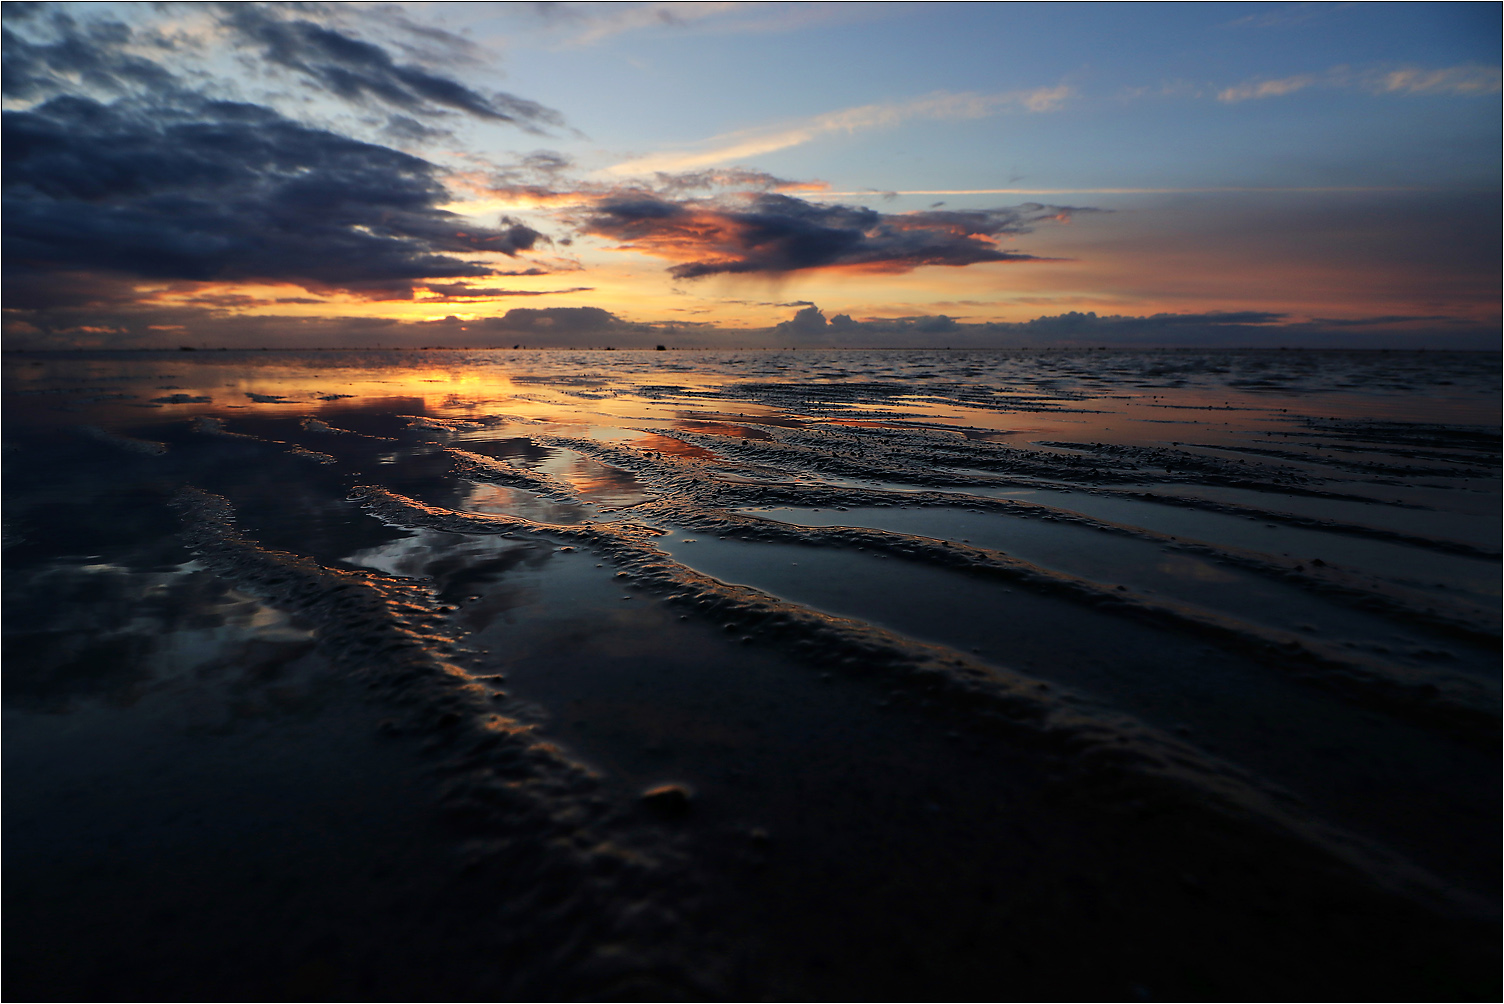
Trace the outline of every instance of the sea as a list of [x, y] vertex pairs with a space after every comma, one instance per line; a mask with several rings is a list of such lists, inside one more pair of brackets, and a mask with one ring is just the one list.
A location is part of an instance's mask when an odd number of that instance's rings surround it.
[[13, 999], [518, 999], [531, 1000], [1498, 999], [1500, 849], [1500, 354], [1290, 350], [184, 350], [15, 352], [3, 355], [5, 989]]

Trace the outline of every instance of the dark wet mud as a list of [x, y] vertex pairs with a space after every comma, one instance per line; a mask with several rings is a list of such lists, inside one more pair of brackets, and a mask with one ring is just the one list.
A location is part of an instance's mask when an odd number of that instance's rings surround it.
[[4, 364], [5, 993], [16, 999], [152, 999], [1495, 999], [1499, 992], [1499, 358], [1485, 354], [1260, 352], [555, 353], [433, 352], [9, 355]]

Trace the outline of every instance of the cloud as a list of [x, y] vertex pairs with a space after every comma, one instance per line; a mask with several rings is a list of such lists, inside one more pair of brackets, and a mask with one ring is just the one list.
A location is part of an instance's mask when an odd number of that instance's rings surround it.
[[1312, 75], [1300, 75], [1279, 79], [1250, 82], [1221, 90], [1217, 94], [1217, 100], [1231, 103], [1240, 101], [1282, 96], [1307, 88], [1318, 82], [1322, 78]]
[[1217, 91], [1217, 100], [1229, 103], [1283, 96], [1313, 87], [1362, 91], [1376, 95], [1399, 94], [1478, 96], [1500, 93], [1502, 71], [1497, 67], [1465, 65], [1439, 69], [1407, 67], [1355, 71], [1345, 66], [1336, 67], [1319, 74], [1302, 74], [1282, 78], [1251, 81]]
[[[3, 58], [0, 62], [0, 87], [7, 98], [25, 101], [41, 100], [81, 88], [117, 94], [138, 91], [166, 92], [178, 88], [175, 76], [155, 61], [128, 51], [134, 45], [161, 40], [143, 37], [128, 26], [114, 21], [80, 22], [64, 10], [35, 4], [9, 4], [4, 5], [7, 25], [0, 29]], [[12, 27], [24, 27], [25, 34]]]
[[812, 304], [797, 312], [791, 320], [777, 324], [774, 329], [776, 333], [798, 338], [812, 334], [823, 334], [828, 322], [822, 311], [816, 306]]
[[533, 247], [543, 235], [506, 217], [498, 228], [469, 228], [455, 215], [435, 208], [448, 200], [434, 165], [404, 153], [298, 124], [261, 105], [205, 101], [186, 107], [58, 97], [25, 112], [6, 112], [3, 119], [5, 256], [7, 263], [50, 269], [96, 268], [152, 277], [194, 279], [261, 278], [353, 287], [362, 283], [488, 274], [488, 264], [454, 256], [485, 251], [514, 256]]
[[598, 335], [640, 330], [650, 330], [649, 326], [630, 324], [606, 309], [594, 307], [553, 307], [549, 308], [512, 308], [501, 317], [471, 323], [483, 330], [494, 330], [520, 334], [536, 334], [554, 337], [571, 337], [583, 335]]
[[828, 189], [828, 184], [816, 181], [795, 181], [778, 177], [763, 171], [743, 168], [721, 168], [678, 173], [658, 172], [654, 173], [654, 189], [667, 194], [678, 195], [693, 191], [707, 191], [717, 189], [734, 189], [744, 191], [795, 191], [816, 192]]
[[1443, 315], [1385, 315], [1381, 316], [1342, 319], [1324, 318], [1312, 318], [1312, 323], [1328, 327], [1365, 327], [1423, 322], [1458, 323], [1458, 319]]
[[815, 306], [814, 302], [806, 300], [784, 301], [763, 301], [728, 299], [721, 299], [719, 303], [736, 305], [774, 307], [811, 307]]
[[999, 237], [1030, 232], [1034, 225], [1087, 210], [1034, 204], [987, 210], [885, 214], [869, 209], [842, 205], [822, 206], [782, 194], [764, 192], [727, 200], [673, 201], [648, 191], [632, 191], [599, 201], [578, 223], [584, 232], [622, 242], [622, 247], [680, 263], [669, 269], [676, 278], [693, 279], [718, 274], [782, 274], [809, 269], [838, 268], [880, 272], [905, 272], [926, 265], [964, 266], [976, 263], [1033, 260], [1032, 255], [1000, 248]]
[[1228, 28], [1243, 27], [1266, 28], [1282, 28], [1303, 24], [1356, 5], [1352, 3], [1295, 3], [1273, 10], [1247, 15], [1226, 23], [1221, 27]]
[[1094, 346], [1433, 348], [1497, 350], [1498, 326], [1450, 316], [1433, 321], [1418, 317], [1358, 318], [1358, 323], [1315, 319], [1304, 322], [1274, 312], [1238, 311], [1122, 317], [1072, 312], [1020, 322], [963, 322], [942, 314], [859, 320], [841, 312], [829, 318], [811, 304], [781, 324], [762, 329], [726, 328], [695, 321], [634, 322], [597, 307], [514, 308], [499, 316], [475, 319], [452, 316], [419, 322], [370, 317], [247, 315], [212, 307], [132, 301], [117, 306], [114, 290], [99, 287], [97, 278], [84, 276], [95, 288], [68, 309], [30, 312], [6, 302], [5, 337], [9, 349], [52, 348], [64, 346], [175, 347], [185, 331], [210, 346], [249, 347], [487, 345], [651, 347], [655, 344], [713, 347], [779, 346], [1004, 348]]
[[817, 204], [789, 193], [818, 197], [830, 195], [824, 182], [797, 182], [760, 171], [738, 168], [717, 168], [686, 172], [659, 172], [637, 184], [585, 181], [563, 189], [552, 186], [562, 180], [560, 167], [545, 178], [523, 162], [488, 173], [473, 172], [459, 181], [477, 195], [504, 200], [503, 204], [550, 208], [581, 233], [618, 242], [618, 246], [675, 262], [669, 273], [683, 280], [718, 274], [776, 275], [811, 269], [836, 268], [874, 272], [903, 272], [927, 265], [961, 266], [985, 262], [1036, 260], [1036, 256], [1000, 247], [1001, 238], [1027, 233], [1042, 222], [1064, 222], [1074, 214], [1099, 210], [1028, 203], [1020, 206], [979, 210], [884, 213], [856, 206]]
[[141, 300], [136, 281], [127, 277], [76, 271], [42, 270], [7, 264], [4, 276], [5, 285], [3, 299], [7, 312], [52, 310], [113, 311], [127, 309]]
[[542, 125], [561, 126], [564, 120], [558, 112], [533, 101], [502, 92], [484, 95], [453, 79], [413, 64], [398, 64], [383, 47], [310, 20], [286, 18], [282, 5], [232, 4], [223, 6], [221, 21], [243, 44], [255, 47], [268, 62], [299, 72], [304, 78], [346, 101], [387, 105], [405, 112], [431, 114], [446, 110], [465, 113], [484, 120], [506, 122], [537, 133]]
[[628, 176], [692, 170], [782, 150], [834, 134], [847, 134], [892, 127], [911, 119], [971, 119], [985, 117], [1010, 107], [1038, 113], [1057, 110], [1074, 93], [1067, 84], [1051, 87], [991, 94], [937, 92], [905, 102], [870, 104], [817, 115], [779, 127], [733, 132], [704, 141], [703, 148], [659, 153], [622, 162], [607, 169], [608, 175]]
[[678, 201], [697, 193], [726, 195], [768, 191], [825, 194], [829, 185], [820, 181], [794, 181], [761, 171], [742, 168], [719, 168], [685, 172], [657, 172], [649, 178], [626, 183], [618, 181], [593, 181], [565, 177], [573, 164], [567, 158], [544, 151], [530, 155], [514, 163], [488, 169], [450, 173], [450, 183], [485, 200], [496, 200], [518, 208], [581, 208], [643, 192]]
[[1379, 74], [1368, 82], [1368, 88], [1378, 93], [1445, 94], [1467, 96], [1499, 93], [1501, 88], [1501, 73], [1500, 68], [1474, 65], [1431, 70], [1404, 68]]
[[[57, 289], [37, 277], [48, 272], [106, 271], [137, 277], [186, 280], [261, 279], [298, 283], [308, 288], [344, 288], [372, 297], [410, 298], [414, 280], [484, 276], [497, 271], [480, 255], [516, 256], [547, 240], [539, 231], [506, 216], [496, 226], [474, 226], [440, 207], [449, 201], [439, 167], [410, 154], [299, 123], [266, 106], [204, 97], [159, 63], [140, 54], [165, 43], [110, 20], [80, 22], [65, 12], [42, 10], [7, 15], [4, 56], [6, 96], [39, 102], [3, 113], [5, 258], [9, 291], [31, 282], [43, 293]], [[392, 68], [359, 44], [352, 50], [378, 68]]]
[[578, 47], [590, 46], [628, 32], [651, 29], [694, 30], [701, 33], [744, 34], [785, 31], [833, 22], [888, 16], [884, 5], [850, 3], [834, 4], [782, 4], [739, 2], [709, 2], [705, 0], [673, 0], [669, 2], [631, 3], [532, 3], [532, 11], [550, 26], [574, 31], [564, 45]]
[[642, 4], [611, 4], [601, 8], [593, 8], [584, 4], [544, 3], [536, 4], [535, 9], [545, 20], [561, 26], [576, 27], [580, 29], [569, 42], [573, 45], [588, 46], [622, 33], [649, 27], [681, 26], [731, 11], [749, 5], [730, 2], [661, 2]]
[[943, 314], [861, 320], [839, 313], [827, 320], [822, 311], [811, 305], [768, 331], [770, 343], [840, 347], [922, 347], [940, 345], [957, 348], [1063, 347], [1080, 346], [1165, 347], [1217, 347], [1442, 348], [1491, 349], [1497, 346], [1497, 329], [1454, 317], [1380, 317], [1340, 321], [1317, 319], [1298, 321], [1283, 313], [1260, 311], [1231, 311], [1139, 316], [1070, 312], [1019, 322], [963, 323]]
[[519, 290], [494, 287], [474, 287], [459, 283], [446, 284], [429, 282], [424, 284], [424, 288], [436, 298], [446, 300], [489, 299], [507, 297], [526, 297], [565, 294], [591, 291], [595, 287], [576, 287], [552, 290]]

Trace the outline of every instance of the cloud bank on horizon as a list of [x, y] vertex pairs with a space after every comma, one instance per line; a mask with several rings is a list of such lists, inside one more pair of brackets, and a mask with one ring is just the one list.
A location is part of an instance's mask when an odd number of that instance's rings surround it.
[[[1374, 36], [1420, 39], [1414, 64], [1370, 64], [1310, 42], [1308, 59], [1344, 57], [1338, 70], [1243, 75], [1194, 87], [1114, 87], [1065, 56], [1024, 67], [1033, 83], [961, 59], [980, 26], [1082, 35], [1078, 10], [1052, 7], [928, 7], [917, 34], [903, 5], [869, 13], [820, 5], [701, 5], [666, 18], [652, 5], [565, 5], [542, 19], [511, 6], [258, 4], [96, 6], [7, 2], [3, 30], [4, 331], [7, 347], [393, 344], [1007, 346], [1060, 344], [1498, 346], [1498, 68], [1480, 58], [1469, 11], [1364, 15]], [[1102, 193], [1094, 205], [997, 204], [989, 191], [1069, 191], [1075, 185]], [[1211, 36], [1292, 29], [1266, 17], [1231, 25], [1195, 8], [1178, 16]], [[801, 65], [797, 52], [812, 44], [853, 58], [843, 75]], [[1232, 45], [1246, 63], [1302, 47], [1244, 38]], [[834, 92], [877, 97], [836, 111], [787, 114]], [[778, 81], [737, 72], [768, 53], [786, 54]], [[1165, 12], [1112, 12], [1149, 39]], [[663, 59], [691, 52], [710, 65], [677, 67], [665, 92]], [[1148, 56], [1115, 72], [1184, 71]], [[1084, 47], [1123, 38], [1122, 26], [1100, 25]], [[552, 94], [500, 82], [499, 65]], [[1248, 115], [1233, 127], [1186, 118]], [[558, 305], [515, 308], [519, 296]], [[919, 97], [890, 96], [911, 80]], [[703, 121], [708, 141], [685, 141]], [[1373, 110], [1384, 101], [1425, 106]]]

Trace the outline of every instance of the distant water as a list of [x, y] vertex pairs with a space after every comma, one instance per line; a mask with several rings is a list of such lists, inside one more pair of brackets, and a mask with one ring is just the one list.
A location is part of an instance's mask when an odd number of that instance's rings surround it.
[[[22, 958], [12, 986], [44, 994], [96, 993], [121, 960], [142, 992], [273, 992], [322, 978], [332, 993], [417, 985], [439, 959], [452, 993], [845, 996], [875, 993], [1178, 995], [1375, 992], [1495, 994], [1500, 630], [1500, 356], [1481, 353], [1250, 351], [502, 351], [11, 353], [4, 361], [8, 939]], [[250, 937], [256, 964], [215, 953], [219, 938]], [[409, 930], [415, 902], [449, 921]], [[265, 930], [304, 917], [283, 943]]]

